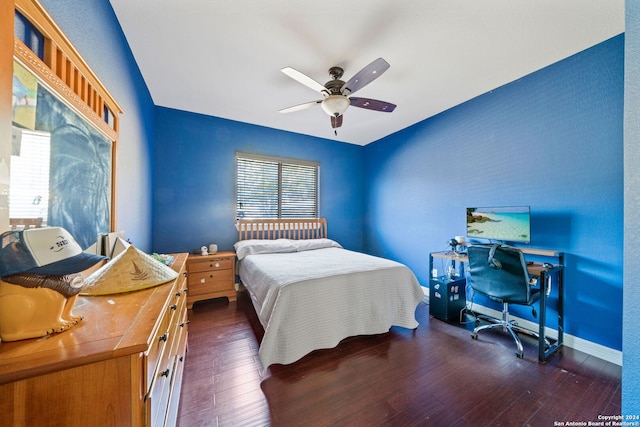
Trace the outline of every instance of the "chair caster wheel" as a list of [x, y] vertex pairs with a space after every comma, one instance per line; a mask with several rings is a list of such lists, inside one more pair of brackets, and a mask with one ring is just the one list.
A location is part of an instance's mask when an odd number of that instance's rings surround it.
[[471, 338], [475, 340], [479, 339], [478, 338], [478, 335], [476, 334], [471, 334]]
[[524, 359], [524, 355], [521, 353], [516, 352], [516, 356], [520, 359]]

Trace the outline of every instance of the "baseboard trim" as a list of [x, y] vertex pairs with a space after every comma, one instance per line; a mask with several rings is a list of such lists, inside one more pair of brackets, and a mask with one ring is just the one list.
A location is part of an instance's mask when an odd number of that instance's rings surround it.
[[[622, 367], [622, 351], [616, 350], [572, 335], [564, 332], [564, 346], [577, 350], [617, 365]], [[477, 313], [486, 315], [497, 318], [501, 318], [502, 312], [477, 304], [473, 304], [473, 311]], [[528, 329], [534, 330], [538, 330], [538, 323], [523, 319], [516, 316], [511, 316], [511, 319], [515, 321], [521, 326]], [[550, 328], [546, 328], [547, 335], [552, 339], [556, 339], [558, 335], [557, 330]]]
[[[564, 337], [564, 345], [566, 346], [622, 367], [622, 351], [617, 350], [574, 336], [565, 332]], [[478, 304], [473, 304], [472, 311], [489, 316], [497, 318], [501, 318], [501, 312]], [[538, 330], [538, 324], [534, 322], [514, 316], [510, 317], [520, 325], [528, 329], [534, 330]], [[553, 339], [557, 339], [557, 330], [547, 327], [546, 332], [549, 337]], [[423, 301], [427, 304], [429, 303], [429, 288], [422, 287], [425, 296]]]

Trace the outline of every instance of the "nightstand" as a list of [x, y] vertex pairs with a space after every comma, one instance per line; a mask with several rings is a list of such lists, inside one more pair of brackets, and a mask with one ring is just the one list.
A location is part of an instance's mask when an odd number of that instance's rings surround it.
[[187, 307], [190, 310], [195, 302], [203, 300], [221, 297], [226, 297], [231, 301], [236, 301], [235, 278], [235, 252], [231, 251], [225, 251], [210, 255], [204, 255], [190, 254], [187, 261], [188, 282]]

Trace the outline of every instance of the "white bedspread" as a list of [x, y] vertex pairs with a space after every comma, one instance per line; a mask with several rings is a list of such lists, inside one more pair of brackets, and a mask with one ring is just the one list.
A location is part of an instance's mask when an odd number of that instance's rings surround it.
[[275, 363], [287, 364], [295, 361], [314, 350], [334, 347], [343, 339], [352, 336], [385, 333], [393, 326], [416, 328], [415, 311], [424, 294], [413, 272], [403, 265], [397, 262], [339, 248], [325, 248], [291, 253], [248, 255], [239, 262], [238, 273], [243, 284], [249, 291], [256, 311], [265, 331], [260, 347], [259, 354], [264, 369]]

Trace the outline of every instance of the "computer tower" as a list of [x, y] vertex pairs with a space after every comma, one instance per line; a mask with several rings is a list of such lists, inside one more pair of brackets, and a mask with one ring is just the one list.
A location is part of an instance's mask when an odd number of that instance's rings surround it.
[[446, 276], [441, 276], [430, 280], [429, 293], [429, 314], [438, 319], [451, 323], [459, 323], [461, 310], [466, 307], [466, 294], [465, 289], [467, 281], [463, 278], [452, 279]]

